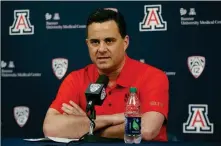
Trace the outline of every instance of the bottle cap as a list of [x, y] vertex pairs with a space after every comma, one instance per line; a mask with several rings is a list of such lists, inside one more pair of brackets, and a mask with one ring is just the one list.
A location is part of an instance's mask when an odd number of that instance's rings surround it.
[[137, 88], [135, 87], [130, 87], [130, 92], [132, 93], [136, 93], [137, 92]]

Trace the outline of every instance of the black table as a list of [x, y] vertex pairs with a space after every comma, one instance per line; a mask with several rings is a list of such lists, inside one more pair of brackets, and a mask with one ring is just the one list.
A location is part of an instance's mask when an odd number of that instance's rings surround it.
[[[63, 143], [60, 143], [48, 141], [34, 142], [24, 141], [23, 139], [15, 138], [4, 138], [0, 140], [2, 141], [1, 142], [2, 146], [67, 146], [67, 144]], [[155, 146], [221, 146], [221, 143], [215, 142], [217, 143], [207, 142], [143, 142], [138, 145]], [[122, 142], [104, 143], [96, 142], [98, 143], [89, 143], [83, 142], [73, 143], [69, 144], [69, 146], [75, 145], [82, 146], [116, 146], [131, 145], [129, 144], [125, 144], [123, 140]]]

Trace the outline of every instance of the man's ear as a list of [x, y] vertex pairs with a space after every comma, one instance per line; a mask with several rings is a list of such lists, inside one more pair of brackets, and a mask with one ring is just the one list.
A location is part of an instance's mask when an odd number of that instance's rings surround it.
[[87, 39], [86, 37], [85, 42], [88, 46], [89, 44], [88, 45], [89, 42], [88, 37]]
[[124, 39], [124, 50], [125, 52], [128, 47], [129, 45], [129, 36], [127, 34]]

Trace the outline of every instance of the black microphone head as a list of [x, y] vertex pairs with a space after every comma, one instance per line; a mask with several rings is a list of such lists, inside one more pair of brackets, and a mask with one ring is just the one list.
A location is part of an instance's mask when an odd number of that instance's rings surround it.
[[86, 90], [85, 94], [86, 96], [87, 102], [92, 101], [94, 105], [102, 105], [104, 100], [106, 96], [106, 93], [105, 88], [107, 87], [109, 80], [109, 78], [105, 75], [100, 75], [96, 82], [97, 83], [91, 83]]
[[97, 83], [104, 84], [105, 87], [107, 87], [109, 80], [108, 76], [104, 75], [100, 75], [96, 82]]

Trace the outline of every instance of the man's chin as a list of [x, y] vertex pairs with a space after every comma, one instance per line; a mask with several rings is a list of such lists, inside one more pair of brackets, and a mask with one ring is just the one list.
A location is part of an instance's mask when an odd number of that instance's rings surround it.
[[110, 70], [110, 65], [104, 64], [98, 64], [97, 67], [99, 70], [104, 70], [105, 71]]

